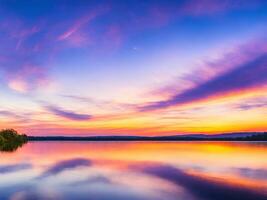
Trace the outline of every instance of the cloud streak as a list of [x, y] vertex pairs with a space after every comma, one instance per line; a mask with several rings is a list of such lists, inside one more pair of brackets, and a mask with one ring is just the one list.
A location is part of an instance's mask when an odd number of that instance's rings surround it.
[[260, 108], [267, 108], [267, 98], [253, 98], [255, 99], [251, 99], [238, 103], [233, 106], [234, 109], [243, 110], [248, 110]]
[[70, 28], [58, 37], [58, 40], [66, 40], [70, 38], [72, 36], [84, 26], [97, 17], [105, 13], [108, 9], [105, 7], [106, 8], [99, 9], [95, 9], [91, 11], [90, 12], [90, 13], [76, 21]]
[[64, 110], [58, 107], [50, 105], [46, 105], [48, 106], [45, 106], [46, 110], [47, 110], [55, 115], [72, 120], [81, 121], [89, 120], [92, 119], [92, 115], [85, 114], [81, 114], [70, 111]]
[[170, 98], [166, 100], [153, 103], [147, 105], [141, 108], [141, 110], [153, 110], [170, 107], [171, 106], [185, 104], [194, 102], [202, 100], [209, 98], [223, 95], [236, 92], [250, 89], [256, 87], [264, 86], [267, 82], [267, 53], [259, 56], [252, 61], [242, 64], [231, 70], [225, 73], [219, 75], [209, 80], [194, 87], [177, 94], [175, 94]]
[[239, 174], [244, 177], [249, 178], [260, 180], [267, 180], [267, 169], [262, 168], [258, 169], [245, 168], [245, 167], [243, 168], [234, 168], [233, 170]]

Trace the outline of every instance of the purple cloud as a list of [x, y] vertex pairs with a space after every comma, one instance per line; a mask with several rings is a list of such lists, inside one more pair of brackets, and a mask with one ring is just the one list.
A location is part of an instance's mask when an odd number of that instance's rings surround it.
[[267, 54], [263, 54], [254, 59], [254, 60], [241, 65], [229, 71], [219, 75], [209, 80], [194, 87], [177, 94], [175, 94], [170, 98], [166, 100], [157, 102], [151, 103], [140, 108], [140, 110], [152, 110], [169, 107], [171, 106], [189, 103], [205, 99], [216, 96], [235, 92], [243, 90], [247, 90], [255, 87], [264, 86], [267, 82]]
[[12, 112], [4, 110], [0, 110], [0, 116], [9, 117], [17, 117], [18, 115]]
[[32, 119], [31, 118], [34, 113], [26, 112], [22, 113], [18, 113], [14, 111], [0, 110], [0, 118], [4, 118], [5, 120], [7, 119], [11, 122], [15, 122], [19, 124], [23, 123], [24, 124], [30, 122], [32, 122]]
[[234, 105], [233, 108], [235, 109], [244, 110], [248, 110], [260, 108], [264, 108], [267, 107], [267, 98], [254, 98], [256, 99], [252, 99], [244, 101]]
[[67, 111], [62, 109], [55, 106], [48, 105], [50, 106], [45, 106], [46, 109], [50, 112], [58, 116], [66, 118], [71, 120], [75, 120], [79, 121], [88, 120], [92, 119], [92, 116], [87, 114], [79, 114], [71, 111]]
[[267, 180], [267, 169], [263, 168], [255, 169], [249, 168], [243, 167], [245, 168], [234, 168], [233, 171], [234, 171], [240, 175], [246, 178], [250, 178], [258, 180]]

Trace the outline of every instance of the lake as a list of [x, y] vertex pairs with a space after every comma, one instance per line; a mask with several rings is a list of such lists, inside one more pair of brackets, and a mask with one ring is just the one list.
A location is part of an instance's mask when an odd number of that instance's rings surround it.
[[30, 142], [13, 152], [0, 152], [0, 200], [68, 200], [72, 199], [79, 200], [263, 200], [267, 200], [267, 143], [260, 142], [143, 142]]

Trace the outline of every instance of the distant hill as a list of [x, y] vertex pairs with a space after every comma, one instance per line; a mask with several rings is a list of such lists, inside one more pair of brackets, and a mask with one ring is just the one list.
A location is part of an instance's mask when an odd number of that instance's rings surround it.
[[156, 136], [152, 137], [146, 136], [90, 136], [86, 137], [66, 136], [28, 136], [28, 140], [31, 141], [267, 141], [267, 132], [255, 132], [245, 133], [239, 132], [241, 133], [226, 133], [213, 135], [197, 134], [180, 135], [164, 136]]

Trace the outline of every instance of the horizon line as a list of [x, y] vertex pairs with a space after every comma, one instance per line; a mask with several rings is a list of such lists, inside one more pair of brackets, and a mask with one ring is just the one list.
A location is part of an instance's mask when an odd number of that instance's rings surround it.
[[267, 133], [267, 129], [266, 131], [259, 131], [241, 132], [243, 131], [237, 132], [224, 132], [213, 134], [201, 133], [197, 133], [179, 134], [159, 135], [155, 135], [151, 136], [147, 135], [85, 135], [81, 136], [73, 135], [28, 135], [28, 137], [68, 137], [81, 138], [100, 137], [135, 137], [146, 138], [163, 137], [182, 136], [209, 136], [211, 137], [223, 135], [227, 135], [244, 134], [262, 134]]

